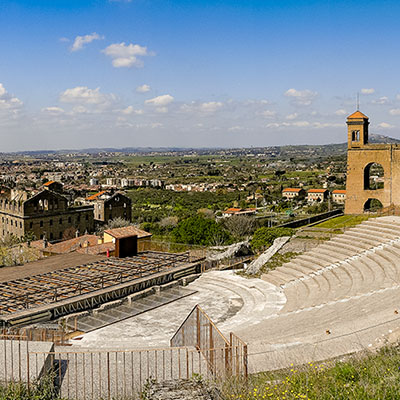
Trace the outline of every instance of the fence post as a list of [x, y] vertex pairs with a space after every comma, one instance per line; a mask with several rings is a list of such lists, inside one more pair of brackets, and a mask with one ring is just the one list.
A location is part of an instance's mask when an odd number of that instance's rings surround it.
[[243, 348], [243, 353], [244, 370], [244, 375], [247, 382], [248, 376], [248, 351], [247, 344], [245, 344]]
[[196, 318], [197, 336], [197, 347], [199, 351], [201, 348], [201, 333], [199, 309], [196, 305]]
[[214, 359], [215, 361], [214, 353], [212, 353], [216, 350], [214, 348], [213, 333], [213, 329], [211, 322], [209, 322], [209, 330], [210, 348], [210, 362], [212, 369], [212, 373], [214, 373]]

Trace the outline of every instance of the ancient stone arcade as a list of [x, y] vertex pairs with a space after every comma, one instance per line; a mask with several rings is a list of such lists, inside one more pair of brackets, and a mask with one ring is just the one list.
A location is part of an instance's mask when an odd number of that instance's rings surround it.
[[348, 134], [348, 153], [345, 214], [361, 214], [364, 212], [373, 211], [383, 207], [396, 206], [400, 206], [400, 145], [396, 144], [369, 144], [368, 137], [369, 118], [358, 110], [347, 118]]

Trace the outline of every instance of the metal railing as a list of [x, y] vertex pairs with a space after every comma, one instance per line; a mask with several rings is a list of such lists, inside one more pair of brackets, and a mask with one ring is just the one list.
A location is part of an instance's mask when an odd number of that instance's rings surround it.
[[[204, 357], [210, 372], [216, 377], [224, 377], [228, 375], [243, 375], [247, 377], [248, 368], [247, 365], [247, 345], [242, 340], [232, 333], [230, 333], [230, 340], [228, 341], [200, 306], [196, 305], [186, 318], [170, 341], [171, 347], [182, 347], [180, 346], [195, 347]], [[219, 350], [224, 349], [224, 351]]]
[[0, 340], [5, 339], [11, 340], [10, 339], [26, 341], [33, 341], [52, 342], [58, 344], [65, 344], [68, 339], [67, 334], [64, 330], [60, 329], [38, 328], [2, 328], [0, 331]]

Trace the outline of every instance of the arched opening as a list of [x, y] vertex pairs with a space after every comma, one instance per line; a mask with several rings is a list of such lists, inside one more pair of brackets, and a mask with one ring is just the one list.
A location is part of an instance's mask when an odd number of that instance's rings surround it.
[[382, 203], [377, 199], [371, 198], [367, 200], [364, 205], [364, 212], [375, 212], [383, 208], [383, 207]]
[[364, 190], [375, 190], [384, 188], [384, 170], [381, 164], [375, 163], [370, 163], [365, 167], [364, 172]]

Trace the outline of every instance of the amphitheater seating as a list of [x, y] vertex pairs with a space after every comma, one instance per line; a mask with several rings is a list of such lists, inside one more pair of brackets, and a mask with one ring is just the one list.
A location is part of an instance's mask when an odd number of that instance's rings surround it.
[[372, 218], [334, 237], [330, 240], [303, 254], [273, 271], [263, 275], [262, 279], [272, 284], [282, 288], [287, 298], [287, 302], [281, 312], [285, 313], [342, 300], [361, 295], [400, 284], [400, 217], [383, 217], [381, 218]]

